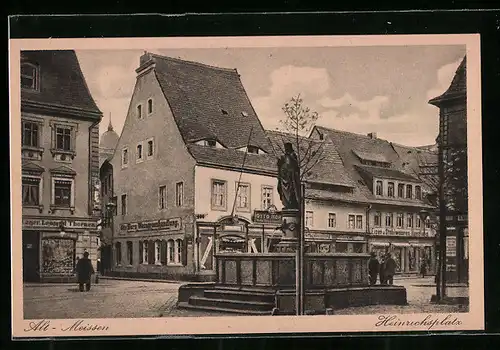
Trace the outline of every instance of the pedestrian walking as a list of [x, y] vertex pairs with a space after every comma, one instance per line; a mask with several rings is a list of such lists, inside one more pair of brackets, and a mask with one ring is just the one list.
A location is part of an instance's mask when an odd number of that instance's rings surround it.
[[369, 281], [370, 285], [375, 285], [377, 281], [377, 279], [379, 272], [379, 262], [374, 251], [373, 253], [372, 251], [368, 266], [369, 270]]
[[396, 267], [396, 263], [394, 259], [392, 258], [391, 253], [388, 253], [387, 256], [385, 263], [385, 274], [387, 282], [389, 285], [393, 285], [393, 278], [395, 273]]
[[91, 287], [91, 277], [95, 272], [90, 259], [89, 258], [89, 253], [84, 251], [83, 258], [79, 259], [76, 266], [76, 270], [80, 293], [84, 291], [84, 285], [85, 287], [85, 291], [89, 291]]
[[423, 279], [424, 277], [425, 279], [425, 276], [427, 272], [427, 267], [426, 263], [424, 259], [422, 259], [420, 266], [420, 273]]

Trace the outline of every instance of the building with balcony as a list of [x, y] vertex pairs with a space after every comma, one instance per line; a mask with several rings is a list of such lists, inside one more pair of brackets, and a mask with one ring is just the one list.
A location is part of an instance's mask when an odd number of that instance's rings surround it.
[[[418, 164], [406, 164], [395, 149], [396, 146], [385, 140], [377, 138], [375, 133], [363, 135], [330, 129], [324, 127], [316, 126], [313, 130], [310, 137], [319, 140], [327, 140], [332, 143], [339, 154], [345, 169], [353, 180], [366, 208], [366, 230], [368, 238], [368, 249], [381, 255], [387, 251], [391, 252], [397, 263], [397, 272], [406, 274], [417, 273], [421, 262], [425, 261], [429, 269], [435, 269], [435, 229], [431, 223], [430, 211], [435, 208], [427, 199], [428, 187], [415, 173], [415, 168]], [[356, 225], [357, 218], [349, 217], [349, 225]]]
[[21, 51], [21, 80], [22, 220], [23, 262], [23, 277], [25, 281], [67, 281], [73, 279], [76, 260], [87, 250], [95, 267], [98, 241], [97, 222], [100, 207], [98, 187], [99, 175], [99, 123], [102, 116], [88, 89], [75, 52], [71, 50]]

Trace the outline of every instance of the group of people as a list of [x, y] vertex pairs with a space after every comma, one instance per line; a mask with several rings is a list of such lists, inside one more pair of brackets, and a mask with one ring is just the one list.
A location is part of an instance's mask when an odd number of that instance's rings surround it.
[[392, 257], [390, 253], [386, 253], [381, 257], [381, 261], [379, 261], [375, 253], [372, 251], [371, 255], [368, 268], [369, 272], [369, 279], [370, 285], [375, 285], [377, 282], [378, 276], [380, 276], [380, 285], [392, 285], [394, 276], [396, 271], [396, 261]]

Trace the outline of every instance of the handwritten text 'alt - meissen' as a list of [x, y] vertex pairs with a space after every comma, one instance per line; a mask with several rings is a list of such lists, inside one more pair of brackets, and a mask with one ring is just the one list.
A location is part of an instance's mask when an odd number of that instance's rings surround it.
[[462, 321], [455, 316], [449, 314], [445, 316], [433, 315], [427, 315], [420, 319], [412, 320], [406, 320], [400, 315], [382, 315], [378, 316], [378, 322], [374, 323], [376, 327], [421, 327], [423, 326], [430, 330], [434, 328], [439, 328], [440, 326], [447, 327], [456, 327], [462, 325]]
[[[60, 326], [59, 330], [65, 332], [77, 332], [100, 331], [105, 331], [109, 330], [109, 327], [105, 325], [101, 325], [92, 323], [88, 323], [83, 320], [78, 320], [68, 326]], [[58, 330], [58, 328], [52, 325], [50, 320], [42, 320], [40, 321], [33, 321], [29, 322], [28, 327], [23, 330], [26, 332], [48, 332]]]

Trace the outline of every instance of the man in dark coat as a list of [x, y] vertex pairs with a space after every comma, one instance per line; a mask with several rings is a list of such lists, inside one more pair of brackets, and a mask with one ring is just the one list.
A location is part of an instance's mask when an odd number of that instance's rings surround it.
[[385, 264], [385, 274], [388, 284], [391, 285], [393, 284], [393, 278], [395, 273], [396, 267], [396, 263], [394, 259], [392, 257], [390, 253], [388, 253], [387, 256]]
[[370, 285], [375, 285], [377, 280], [377, 276], [379, 272], [379, 262], [374, 252], [372, 252], [371, 255], [368, 266], [369, 272], [369, 277]]
[[90, 259], [89, 258], [89, 252], [84, 252], [83, 258], [78, 260], [76, 267], [77, 276], [79, 285], [79, 289], [82, 293], [84, 291], [84, 284], [85, 286], [85, 291], [89, 291], [91, 287], [91, 277], [95, 272]]

